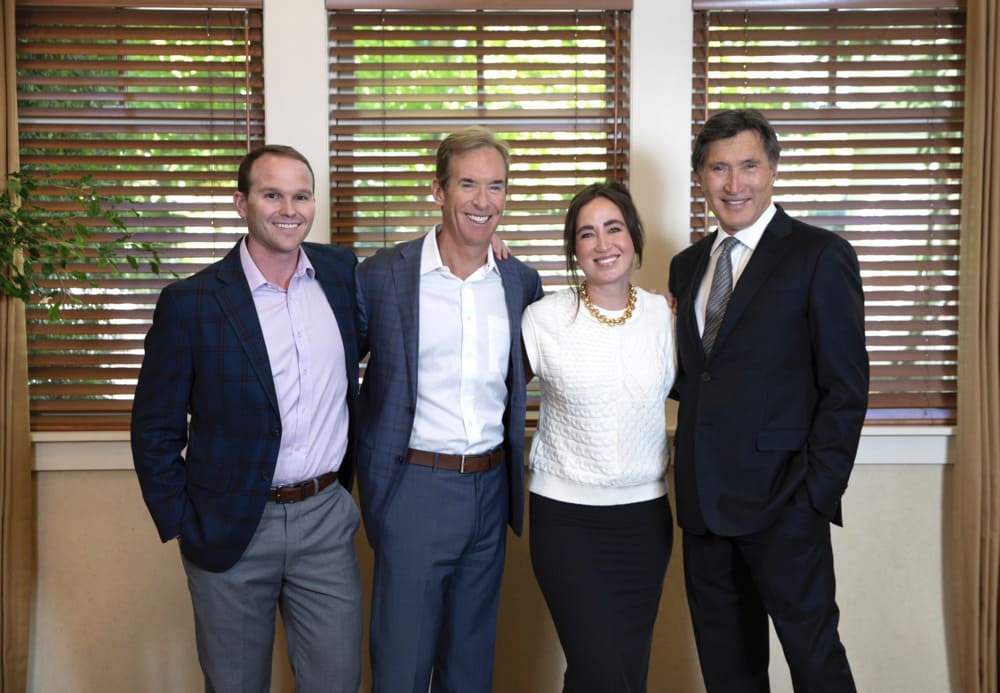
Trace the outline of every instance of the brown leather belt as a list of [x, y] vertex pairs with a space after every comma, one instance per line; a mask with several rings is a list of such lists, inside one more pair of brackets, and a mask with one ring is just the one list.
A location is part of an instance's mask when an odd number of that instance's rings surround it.
[[282, 504], [299, 502], [317, 494], [337, 480], [337, 471], [331, 471], [309, 480], [296, 484], [270, 488], [267, 498], [268, 501]]
[[413, 449], [408, 449], [405, 459], [408, 463], [429, 467], [465, 473], [475, 473], [487, 471], [496, 467], [503, 462], [503, 451], [499, 446], [488, 452], [475, 455], [461, 455], [437, 453]]

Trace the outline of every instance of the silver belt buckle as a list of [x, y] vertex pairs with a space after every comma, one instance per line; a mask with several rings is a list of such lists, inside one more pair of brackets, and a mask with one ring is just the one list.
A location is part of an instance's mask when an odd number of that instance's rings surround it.
[[460, 468], [460, 474], [464, 474], [465, 472], [464, 468], [466, 456], [467, 455], [463, 454], [461, 455]]

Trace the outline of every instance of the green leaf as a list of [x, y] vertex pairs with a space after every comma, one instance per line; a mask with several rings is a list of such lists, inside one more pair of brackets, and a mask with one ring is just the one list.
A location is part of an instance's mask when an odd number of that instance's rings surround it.
[[[88, 175], [68, 183], [54, 179], [45, 181], [46, 195], [43, 201], [36, 201], [33, 196], [41, 183], [30, 170], [23, 169], [7, 175], [6, 186], [0, 193], [0, 293], [29, 303], [33, 300], [47, 306], [49, 320], [60, 320], [60, 306], [65, 302], [81, 303], [80, 299], [67, 292], [65, 283], [70, 281], [96, 287], [98, 279], [108, 274], [122, 275], [121, 265], [127, 264], [133, 272], [139, 269], [142, 259], [148, 258], [152, 273], [159, 274], [159, 258], [153, 244], [134, 241], [118, 210], [129, 202], [125, 198], [101, 196]], [[96, 242], [95, 232], [107, 233], [110, 228], [122, 233], [112, 242]], [[102, 270], [99, 277], [89, 274], [88, 266]], [[58, 196], [49, 195], [49, 189], [58, 190]], [[129, 209], [129, 213], [139, 218], [137, 210]], [[60, 211], [53, 211], [56, 202]]]

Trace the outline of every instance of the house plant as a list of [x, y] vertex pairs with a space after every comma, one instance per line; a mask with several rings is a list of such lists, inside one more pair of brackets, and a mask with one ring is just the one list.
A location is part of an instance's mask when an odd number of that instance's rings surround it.
[[119, 210], [123, 202], [121, 198], [101, 197], [88, 176], [68, 183], [54, 183], [42, 180], [28, 169], [8, 173], [6, 187], [0, 194], [0, 293], [27, 302], [34, 301], [47, 306], [49, 320], [59, 320], [61, 306], [67, 302], [81, 303], [69, 290], [68, 283], [82, 283], [97, 287], [97, 282], [86, 270], [87, 263], [116, 275], [122, 274], [122, 263], [138, 270], [140, 258], [148, 262], [152, 273], [159, 273], [159, 256], [151, 244], [134, 240]]

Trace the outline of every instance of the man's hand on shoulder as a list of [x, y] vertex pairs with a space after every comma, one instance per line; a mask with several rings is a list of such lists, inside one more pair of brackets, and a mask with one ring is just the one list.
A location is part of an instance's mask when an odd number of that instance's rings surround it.
[[664, 297], [672, 313], [676, 316], [678, 311], [678, 305], [676, 297], [669, 291], [665, 294], [652, 288], [649, 293], [662, 296]]

